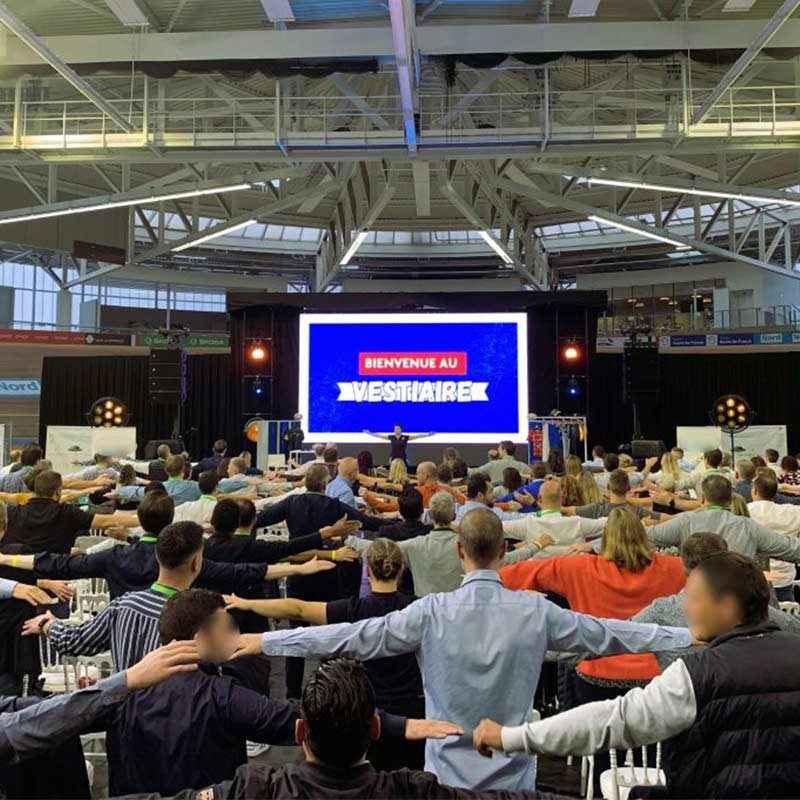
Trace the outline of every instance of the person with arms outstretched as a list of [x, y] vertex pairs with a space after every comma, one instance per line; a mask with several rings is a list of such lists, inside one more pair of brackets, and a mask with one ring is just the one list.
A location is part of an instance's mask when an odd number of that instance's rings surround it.
[[373, 437], [389, 441], [391, 448], [389, 463], [396, 458], [403, 460], [407, 465], [407, 448], [408, 442], [416, 439], [425, 438], [435, 435], [433, 432], [412, 434], [405, 434], [400, 424], [395, 424], [392, 434], [386, 434], [374, 433], [368, 429], [364, 429], [363, 433]]

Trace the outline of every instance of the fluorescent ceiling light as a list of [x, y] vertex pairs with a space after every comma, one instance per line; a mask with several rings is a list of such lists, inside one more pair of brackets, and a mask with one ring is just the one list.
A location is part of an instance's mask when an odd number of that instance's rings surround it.
[[224, 192], [238, 191], [252, 188], [251, 184], [246, 183], [163, 194], [156, 194], [130, 199], [103, 202], [90, 205], [60, 208], [55, 210], [38, 212], [37, 211], [10, 217], [0, 217], [0, 224], [5, 224], [50, 218], [59, 216], [91, 212], [120, 207], [126, 207], [170, 200], [175, 200]]
[[273, 22], [282, 21], [294, 21], [295, 17], [290, 4], [289, 0], [261, 0], [261, 3], [268, 20]]
[[104, 0], [108, 7], [123, 25], [134, 27], [149, 26], [150, 22], [149, 18], [143, 11], [136, 0]]
[[761, 203], [773, 203], [787, 206], [800, 207], [800, 195], [797, 200], [780, 197], [771, 197], [760, 195], [727, 192], [720, 190], [678, 186], [654, 183], [647, 181], [635, 181], [592, 177], [583, 179], [589, 184], [595, 184], [640, 189], [644, 189], [696, 196], [712, 197]]
[[722, 7], [721, 11], [725, 13], [738, 12], [745, 12], [750, 10], [755, 3], [755, 0], [728, 0]]
[[487, 231], [481, 230], [478, 232], [490, 247], [500, 256], [504, 263], [509, 264], [513, 263], [513, 259], [509, 255], [501, 244], [501, 243], [497, 241], [493, 235]]
[[572, 18], [579, 17], [593, 17], [596, 15], [600, 0], [572, 0], [568, 14], [568, 16]]
[[242, 228], [246, 227], [257, 222], [255, 218], [221, 228], [216, 228], [207, 234], [198, 238], [179, 245], [173, 248], [173, 252], [179, 252], [215, 239]]
[[344, 266], [348, 264], [368, 235], [368, 231], [361, 231], [356, 236], [340, 262], [340, 266]]
[[690, 246], [677, 240], [646, 231], [644, 231], [632, 226], [626, 225], [620, 222], [610, 220], [597, 216], [591, 215], [587, 218], [601, 225], [608, 225], [633, 234], [671, 245], [677, 249], [689, 249]]

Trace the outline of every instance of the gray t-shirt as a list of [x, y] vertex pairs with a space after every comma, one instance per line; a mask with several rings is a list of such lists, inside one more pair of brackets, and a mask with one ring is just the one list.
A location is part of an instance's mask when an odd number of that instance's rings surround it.
[[[682, 627], [688, 625], [684, 609], [685, 588], [676, 594], [656, 599], [634, 616], [630, 621], [641, 623], [651, 623], [670, 626]], [[796, 634], [800, 634], [800, 617], [790, 615], [770, 605], [768, 612], [770, 621], [775, 623], [783, 630]], [[654, 654], [662, 672], [675, 661], [702, 646], [693, 646], [687, 649], [658, 652]]]
[[608, 516], [611, 511], [616, 508], [625, 507], [633, 511], [636, 516], [641, 519], [652, 516], [651, 510], [643, 506], [634, 505], [626, 503], [615, 503], [605, 502], [586, 505], [578, 506], [575, 513], [579, 516], [594, 519], [599, 519]]

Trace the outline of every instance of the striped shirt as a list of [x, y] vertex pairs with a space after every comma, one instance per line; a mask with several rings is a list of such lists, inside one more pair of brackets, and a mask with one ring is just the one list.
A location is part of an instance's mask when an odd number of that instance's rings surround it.
[[158, 623], [161, 612], [168, 597], [150, 588], [142, 591], [130, 592], [114, 600], [92, 619], [80, 625], [71, 625], [58, 621], [54, 622], [48, 631], [48, 637], [54, 648], [63, 655], [92, 655], [110, 650], [115, 668], [119, 672], [137, 663], [144, 655], [159, 647]]

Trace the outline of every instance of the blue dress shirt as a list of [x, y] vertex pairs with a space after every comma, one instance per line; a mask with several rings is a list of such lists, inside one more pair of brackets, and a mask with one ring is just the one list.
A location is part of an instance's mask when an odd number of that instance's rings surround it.
[[237, 475], [233, 477], [224, 478], [218, 482], [218, 492], [223, 494], [236, 492], [250, 487], [250, 484], [245, 475]]
[[351, 483], [341, 476], [336, 476], [328, 485], [326, 491], [327, 496], [337, 499], [346, 504], [355, 507], [355, 499]]
[[[173, 498], [174, 503], [176, 507], [183, 503], [197, 500], [202, 496], [197, 482], [192, 480], [186, 480], [178, 478], [169, 478], [164, 484], [166, 493]], [[114, 493], [119, 499], [141, 500], [144, 496], [145, 490], [145, 486], [124, 486], [116, 489]]]
[[18, 582], [0, 577], [0, 600], [5, 599], [9, 599], [13, 597], [13, 592]]
[[529, 720], [541, 668], [547, 650], [602, 654], [658, 651], [692, 644], [687, 629], [602, 620], [562, 609], [540, 595], [505, 590], [496, 571], [478, 570], [466, 575], [460, 588], [453, 592], [432, 594], [384, 617], [354, 623], [288, 630], [263, 634], [263, 649], [266, 654], [290, 656], [330, 656], [346, 652], [366, 660], [415, 652], [422, 671], [427, 717], [457, 723], [465, 729], [464, 736], [427, 741], [425, 769], [435, 774], [443, 784], [483, 791], [491, 789], [517, 790], [534, 788], [534, 762], [529, 755], [494, 753], [492, 760], [482, 757], [472, 748], [472, 729], [486, 716], [507, 725], [519, 725]]

